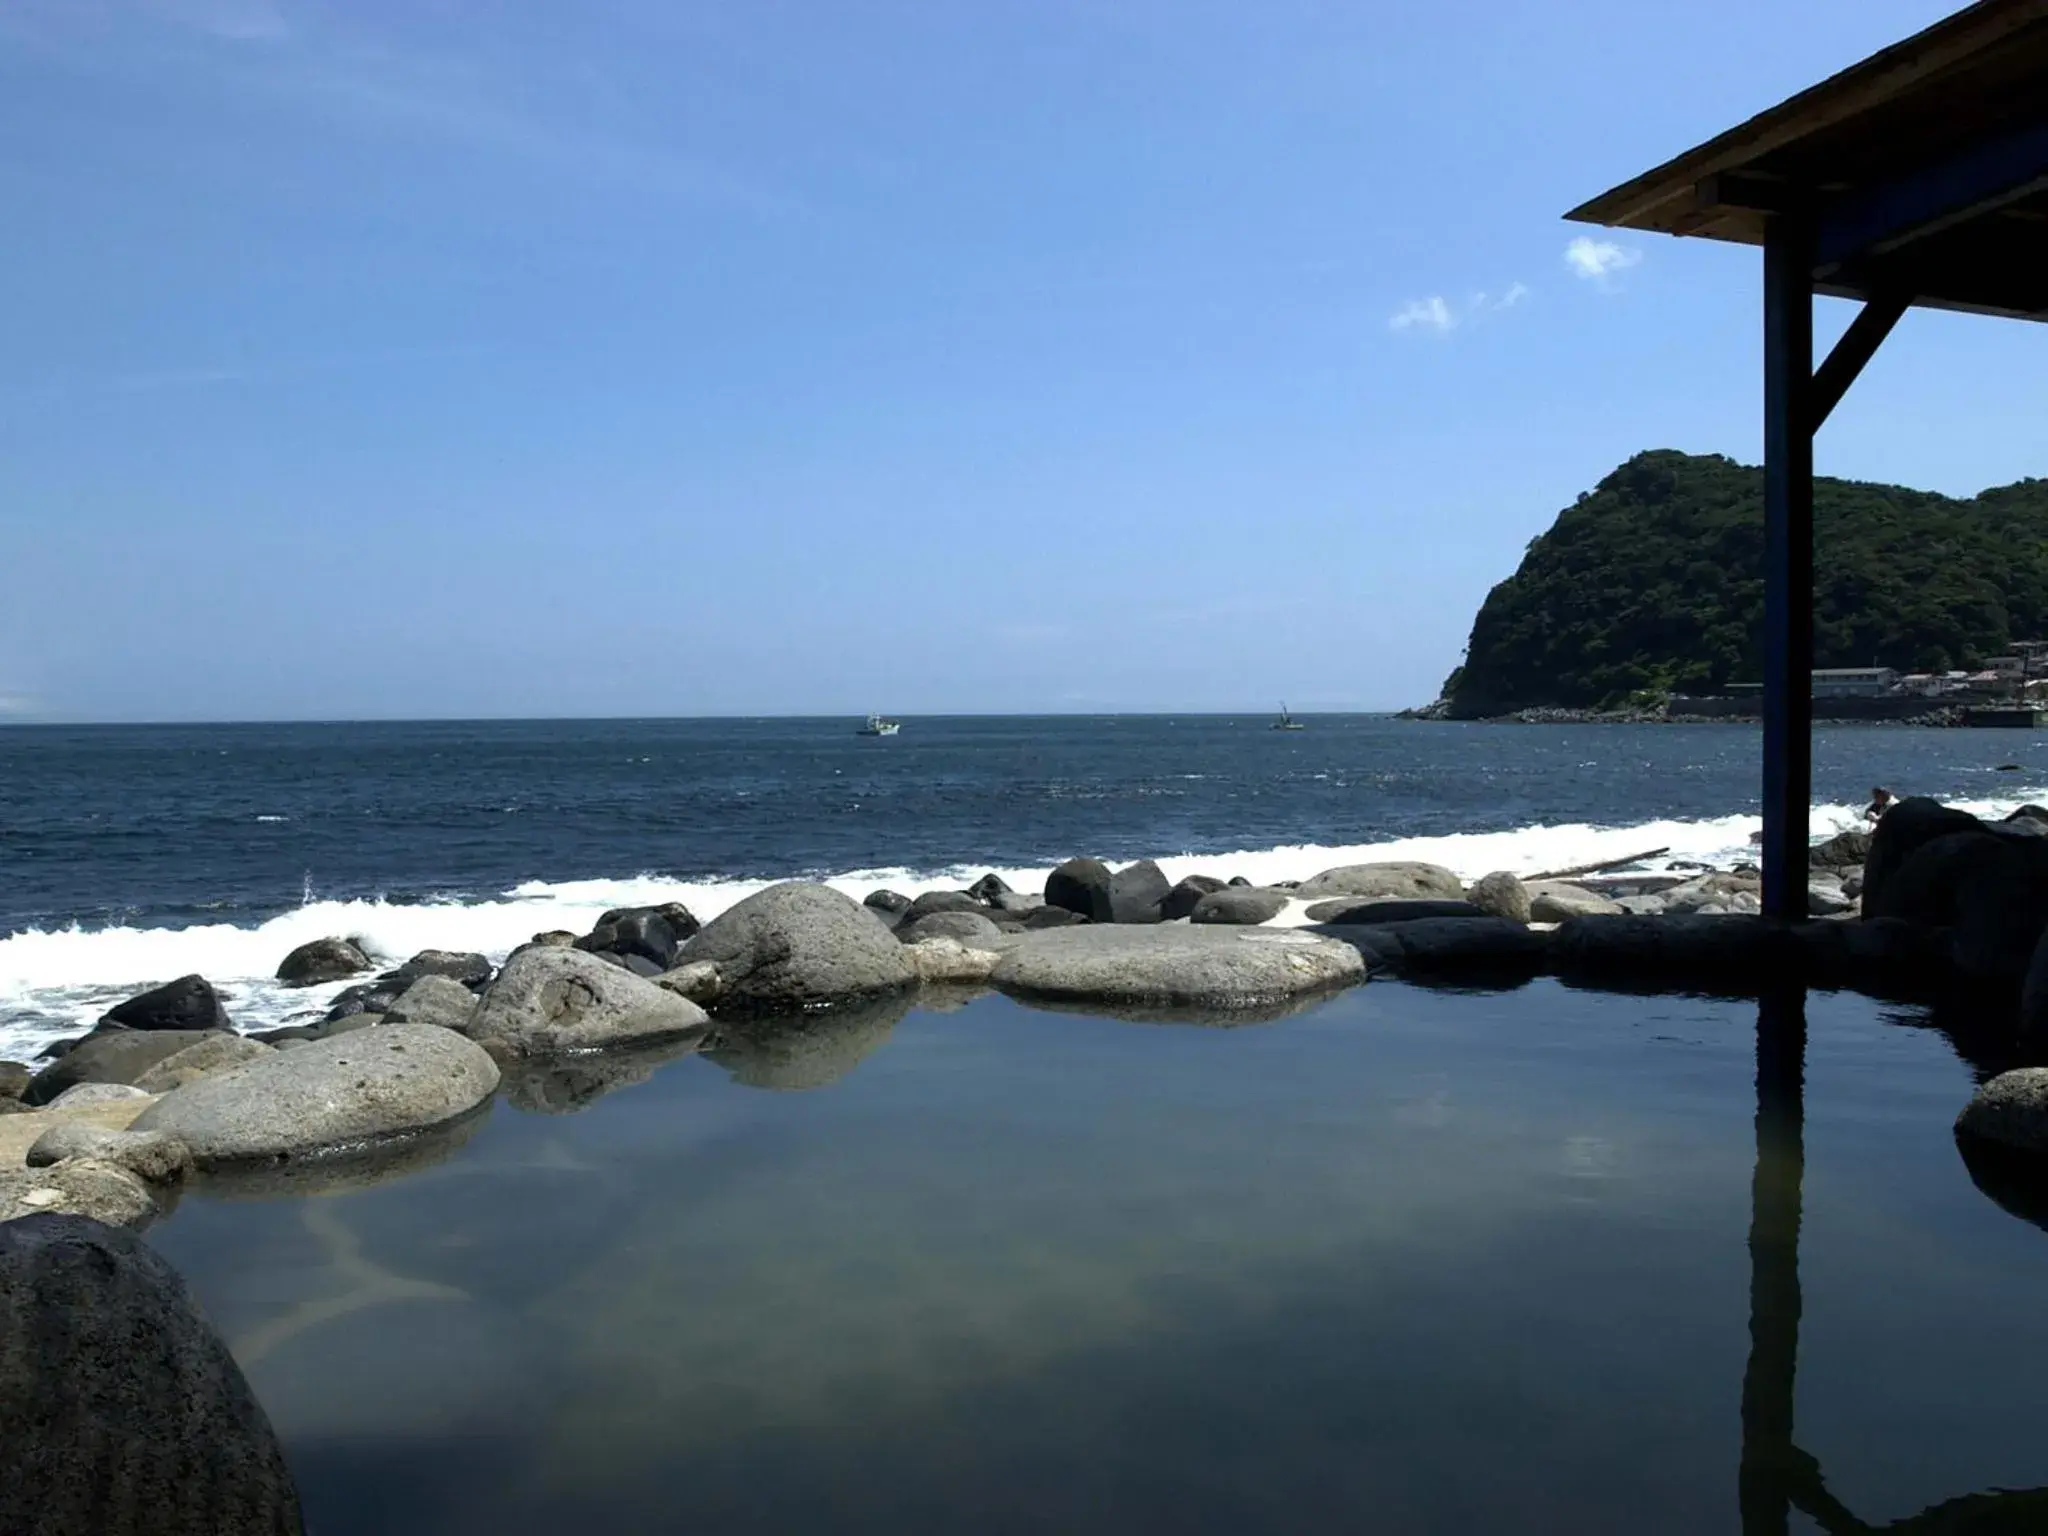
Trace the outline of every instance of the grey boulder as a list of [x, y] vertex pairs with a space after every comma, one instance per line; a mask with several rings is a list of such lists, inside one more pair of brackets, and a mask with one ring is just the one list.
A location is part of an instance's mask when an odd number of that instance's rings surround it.
[[370, 968], [371, 962], [367, 954], [352, 939], [329, 937], [311, 941], [292, 950], [277, 967], [276, 979], [289, 986], [310, 986], [342, 979]]
[[2027, 1067], [2001, 1073], [1979, 1088], [1956, 1120], [1956, 1132], [2017, 1150], [2037, 1153], [2048, 1152], [2048, 1067]]
[[[412, 982], [383, 1015], [384, 1024], [413, 1023], [464, 1031], [479, 1005], [478, 996], [458, 980], [429, 973]], [[536, 946], [545, 950], [556, 946]]]
[[1466, 893], [1466, 901], [1484, 913], [1525, 924], [1531, 920], [1531, 896], [1525, 883], [1517, 876], [1508, 872], [1493, 872], [1472, 883]]
[[114, 1228], [147, 1226], [163, 1212], [148, 1187], [134, 1172], [98, 1159], [78, 1158], [45, 1168], [0, 1171], [0, 1225], [38, 1214], [65, 1214], [86, 1217]]
[[1477, 918], [1487, 915], [1474, 904], [1464, 901], [1435, 899], [1362, 901], [1353, 897], [1341, 897], [1315, 903], [1308, 907], [1305, 915], [1312, 922], [1346, 925], [1379, 925], [1435, 919]]
[[197, 1040], [140, 1073], [134, 1078], [134, 1086], [149, 1094], [165, 1093], [207, 1074], [272, 1054], [273, 1046], [235, 1034], [207, 1033]]
[[171, 1183], [182, 1177], [192, 1164], [191, 1152], [182, 1141], [165, 1133], [108, 1129], [75, 1122], [59, 1123], [41, 1134], [27, 1150], [26, 1163], [31, 1168], [46, 1167], [83, 1157], [121, 1167], [150, 1183]]
[[1199, 875], [1192, 875], [1183, 878], [1173, 886], [1161, 903], [1161, 915], [1164, 920], [1171, 921], [1189, 917], [1197, 904], [1203, 897], [1216, 891], [1228, 888], [1225, 881], [1214, 877]]
[[1001, 957], [998, 951], [974, 947], [950, 937], [934, 937], [906, 945], [906, 952], [922, 982], [945, 985], [974, 985], [986, 982]]
[[827, 886], [787, 881], [750, 896], [713, 920], [683, 948], [681, 962], [714, 961], [721, 981], [718, 1012], [738, 1016], [796, 1013], [880, 997], [912, 987], [917, 974], [893, 935], [847, 897]]
[[166, 1132], [186, 1142], [200, 1166], [359, 1148], [456, 1120], [487, 1100], [499, 1082], [499, 1067], [479, 1045], [451, 1031], [417, 1024], [389, 1024], [311, 1043], [205, 1077], [169, 1093], [141, 1114], [130, 1129]]
[[[462, 1029], [472, 1039], [508, 1055], [546, 1055], [647, 1042], [702, 1030], [708, 1021], [703, 1009], [681, 996], [585, 950], [531, 946], [515, 952], [475, 1006]], [[894, 943], [879, 933], [879, 942]]]
[[1563, 883], [1545, 882], [1529, 886], [1531, 922], [1561, 923], [1575, 917], [1619, 914], [1623, 910], [1614, 900], [1577, 886]]
[[69, 1050], [35, 1074], [21, 1095], [23, 1102], [32, 1106], [48, 1104], [76, 1084], [87, 1082], [131, 1083], [160, 1062], [202, 1041], [222, 1036], [174, 1031], [139, 1031], [103, 1024], [73, 1044]]
[[1226, 887], [1207, 894], [1198, 901], [1189, 915], [1191, 923], [1202, 925], [1256, 926], [1268, 922], [1286, 909], [1288, 898], [1286, 893], [1267, 889]]
[[1338, 867], [1321, 873], [1302, 883], [1293, 894], [1301, 899], [1311, 901], [1340, 896], [1380, 899], [1463, 899], [1464, 885], [1454, 872], [1432, 864], [1410, 861], [1390, 861]]
[[8, 1476], [0, 1481], [0, 1530], [54, 1536], [295, 1536], [303, 1530], [297, 1493], [274, 1431], [225, 1345], [207, 1324], [171, 1265], [135, 1236], [77, 1216], [42, 1215], [0, 1226], [0, 1403], [6, 1404]]
[[1290, 998], [1343, 986], [1361, 979], [1365, 965], [1353, 946], [1299, 930], [1177, 925], [1141, 928], [1089, 925], [1034, 933], [1019, 939], [990, 974], [992, 983], [1009, 994], [1058, 1003], [1101, 1003], [1130, 1007], [1188, 1007], [1220, 1010], [1265, 1008]]
[[1108, 867], [1099, 860], [1084, 857], [1067, 860], [1049, 873], [1044, 890], [1044, 899], [1047, 906], [1067, 911], [1098, 923], [1113, 922], [1110, 892], [1113, 876]]
[[998, 937], [1000, 931], [995, 923], [979, 911], [958, 910], [932, 912], [913, 921], [908, 920], [895, 931], [900, 942], [914, 944], [928, 939], [948, 938], [971, 944], [985, 943]]
[[131, 1085], [108, 1083], [81, 1083], [67, 1089], [50, 1103], [52, 1108], [78, 1108], [96, 1104], [116, 1103], [121, 1101], [148, 1099], [151, 1095], [143, 1089]]

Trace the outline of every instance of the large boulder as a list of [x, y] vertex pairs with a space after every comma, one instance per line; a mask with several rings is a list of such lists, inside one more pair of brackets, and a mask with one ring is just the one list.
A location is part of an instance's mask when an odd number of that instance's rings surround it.
[[[1914, 851], [1939, 837], [1961, 832], [1982, 830], [1984, 824], [1969, 813], [1949, 808], [1930, 798], [1914, 796], [1897, 801], [1886, 810], [1873, 831], [1869, 853], [1864, 864], [1865, 916], [1892, 915], [1883, 904], [1885, 886]], [[1872, 900], [1880, 902], [1878, 912], [1872, 913]]]
[[1299, 930], [1180, 925], [1139, 928], [1093, 924], [1030, 934], [1017, 941], [991, 974], [992, 983], [1009, 994], [1057, 1003], [1100, 1003], [1122, 1007], [1187, 1007], [1218, 1010], [1265, 1008], [1293, 997], [1348, 985], [1364, 976], [1363, 960], [1351, 946]]
[[899, 929], [916, 923], [927, 917], [944, 913], [957, 913], [986, 914], [989, 904], [965, 891], [937, 890], [920, 894], [901, 912], [898, 922]]
[[[437, 1026], [463, 1032], [479, 1006], [479, 997], [460, 982], [448, 977], [430, 974], [414, 980], [383, 1014], [383, 1023], [412, 1023]], [[535, 946], [546, 950], [557, 946]]]
[[1623, 909], [1612, 899], [1578, 886], [1559, 882], [1539, 882], [1529, 886], [1531, 920], [1535, 922], [1560, 923], [1579, 916], [1619, 914]]
[[1463, 883], [1453, 871], [1432, 864], [1410, 861], [1389, 861], [1339, 867], [1322, 872], [1301, 884], [1294, 895], [1309, 902], [1342, 895], [1364, 899], [1461, 899], [1464, 895]]
[[997, 874], [991, 872], [986, 874], [967, 888], [967, 894], [986, 904], [995, 905], [999, 896], [1015, 894], [1010, 886]]
[[2011, 1149], [2032, 1153], [2048, 1153], [2048, 1067], [2025, 1067], [2001, 1073], [1980, 1087], [1958, 1117], [1955, 1128], [1960, 1135], [1975, 1137]]
[[1228, 888], [1225, 880], [1197, 874], [1185, 877], [1174, 885], [1162, 901], [1160, 907], [1162, 919], [1168, 921], [1189, 917], [1203, 896]]
[[1958, 973], [1970, 980], [1997, 985], [2021, 984], [2043, 929], [2048, 926], [2048, 841], [1981, 827], [1934, 836], [1913, 848], [1874, 889], [1866, 875], [1862, 907], [1865, 918], [1896, 918], [1922, 927], [1950, 929], [1952, 956]]
[[134, 1084], [147, 1070], [201, 1042], [234, 1036], [177, 1031], [140, 1031], [102, 1024], [73, 1044], [71, 1048], [36, 1074], [22, 1093], [22, 1101], [31, 1106], [47, 1105], [77, 1084], [91, 1082]]
[[1809, 851], [1809, 863], [1812, 868], [1842, 871], [1854, 869], [1860, 872], [1868, 860], [1874, 837], [1869, 831], [1850, 829], [1838, 833], [1811, 847]]
[[1096, 923], [1108, 923], [1114, 921], [1111, 903], [1112, 872], [1101, 861], [1090, 858], [1074, 858], [1066, 861], [1051, 871], [1047, 878], [1044, 893], [1045, 905], [1074, 913]]
[[1025, 930], [1031, 931], [1087, 924], [1090, 920], [1087, 916], [1063, 907], [1048, 904], [1040, 906], [1022, 916], [1021, 921]]
[[951, 937], [932, 937], [906, 945], [906, 952], [922, 982], [941, 985], [978, 985], [986, 982], [1002, 956], [997, 951], [971, 946]]
[[582, 950], [533, 946], [515, 952], [464, 1021], [461, 1032], [507, 1056], [549, 1055], [651, 1041], [701, 1031], [709, 1021], [702, 1009], [676, 993]]
[[1531, 920], [1531, 899], [1527, 886], [1518, 876], [1509, 872], [1493, 872], [1473, 883], [1465, 892], [1465, 900], [1484, 913], [1525, 924]]
[[1286, 909], [1288, 898], [1286, 893], [1270, 889], [1226, 887], [1203, 896], [1189, 915], [1191, 923], [1202, 925], [1256, 926], [1268, 922]]
[[194, 1081], [164, 1096], [135, 1120], [132, 1131], [164, 1131], [186, 1142], [200, 1166], [260, 1158], [281, 1158], [363, 1146], [439, 1126], [469, 1113], [488, 1099], [500, 1080], [498, 1066], [478, 1044], [448, 1030], [413, 1024], [389, 1024], [328, 1040], [312, 1042]]
[[232, 1029], [231, 1022], [212, 985], [201, 976], [193, 973], [129, 999], [107, 1012], [100, 1021], [140, 1031], [169, 1030], [188, 1031]]
[[722, 983], [717, 965], [707, 960], [683, 964], [652, 979], [655, 985], [684, 998], [701, 1007], [709, 1007], [715, 1002], [722, 988]]
[[1751, 990], [1760, 982], [1799, 976], [1804, 961], [1798, 935], [1756, 916], [1677, 914], [1645, 916], [1625, 915], [1585, 915], [1565, 921], [1549, 937], [1553, 969], [1564, 979], [1597, 983], [1614, 978], [1657, 988], [1711, 991]]
[[911, 898], [887, 889], [879, 889], [868, 894], [862, 904], [871, 910], [892, 918], [904, 912], [913, 904]]
[[172, 1267], [138, 1237], [78, 1216], [42, 1215], [0, 1225], [0, 1403], [5, 1405], [7, 1475], [0, 1479], [0, 1530], [37, 1536], [295, 1536], [303, 1530], [298, 1496], [277, 1438], [227, 1347], [207, 1324]]
[[1163, 904], [1173, 888], [1158, 864], [1150, 860], [1141, 860], [1118, 871], [1111, 877], [1110, 892], [1111, 921], [1128, 924], [1154, 924], [1164, 920]]
[[664, 905], [613, 910], [602, 915], [590, 933], [575, 941], [574, 947], [592, 953], [603, 953], [643, 959], [655, 967], [654, 975], [672, 968], [679, 946], [701, 929], [701, 924], [681, 903], [670, 903]]
[[486, 956], [473, 952], [453, 952], [430, 949], [419, 952], [394, 969], [381, 974], [377, 980], [393, 988], [393, 996], [401, 994], [412, 982], [425, 975], [436, 975], [450, 978], [472, 988], [479, 988], [491, 979], [493, 967]]
[[1434, 899], [1400, 900], [1363, 900], [1353, 897], [1338, 897], [1314, 903], [1307, 908], [1305, 916], [1312, 922], [1345, 925], [1381, 925], [1432, 919], [1475, 918], [1488, 915], [1475, 905], [1466, 901]]
[[969, 944], [986, 943], [997, 938], [1000, 932], [996, 924], [980, 910], [934, 911], [914, 920], [907, 920], [896, 931], [897, 940], [911, 944], [934, 938], [950, 938]]
[[792, 882], [774, 885], [736, 904], [709, 924], [683, 948], [683, 962], [712, 961], [718, 965], [721, 984], [718, 1012], [735, 1016], [795, 1013], [884, 996], [911, 987], [917, 977], [899, 942], [849, 898], [823, 885]]
[[290, 952], [277, 968], [276, 979], [289, 986], [308, 986], [339, 980], [369, 969], [372, 962], [362, 948], [352, 940], [338, 937], [327, 937], [302, 944]]

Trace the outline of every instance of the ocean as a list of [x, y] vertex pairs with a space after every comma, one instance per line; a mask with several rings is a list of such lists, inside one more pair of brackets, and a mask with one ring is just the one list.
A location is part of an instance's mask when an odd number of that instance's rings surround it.
[[[243, 1028], [267, 1027], [321, 1011], [334, 987], [292, 992], [269, 983], [279, 959], [307, 938], [349, 934], [392, 962], [427, 947], [503, 953], [541, 929], [584, 929], [608, 907], [678, 900], [706, 919], [768, 882], [823, 879], [857, 896], [884, 884], [910, 893], [997, 872], [1024, 890], [1065, 857], [1158, 858], [1174, 878], [1196, 870], [1266, 882], [1372, 858], [1427, 858], [1472, 877], [1500, 868], [1526, 874], [1664, 847], [1670, 859], [1725, 865], [1747, 858], [1757, 821], [1758, 735], [1753, 726], [1536, 726], [1418, 722], [1371, 715], [1313, 716], [1301, 733], [1273, 732], [1268, 716], [911, 717], [896, 738], [860, 738], [853, 718], [0, 727], [0, 1058], [28, 1058], [135, 990], [195, 970], [219, 985]], [[2048, 751], [2029, 733], [1842, 728], [1816, 731], [1815, 835], [1854, 824], [1873, 784], [1998, 812], [2048, 795]]]

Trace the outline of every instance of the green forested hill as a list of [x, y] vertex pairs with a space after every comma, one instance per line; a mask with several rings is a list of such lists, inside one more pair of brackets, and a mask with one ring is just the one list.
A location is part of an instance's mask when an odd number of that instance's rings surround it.
[[[1728, 682], [1760, 678], [1762, 471], [1724, 458], [1653, 450], [1631, 459], [1570, 507], [1528, 549], [1517, 572], [1492, 590], [1474, 622], [1464, 663], [1446, 683], [1445, 698], [1455, 717], [1485, 716], [1533, 706], [1601, 707], [1643, 692], [1709, 692]], [[1971, 667], [2022, 639], [2048, 638], [2048, 480], [2028, 480], [1963, 500], [1891, 486], [1822, 479], [1815, 484], [1816, 667], [1885, 665], [1908, 671]]]

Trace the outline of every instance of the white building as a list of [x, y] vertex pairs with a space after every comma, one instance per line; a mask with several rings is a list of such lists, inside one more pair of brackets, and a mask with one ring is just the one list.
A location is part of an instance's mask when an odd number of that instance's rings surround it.
[[1898, 680], [1898, 674], [1891, 668], [1874, 667], [1864, 668], [1814, 669], [1811, 674], [1811, 695], [1816, 698], [1879, 697], [1888, 694]]

